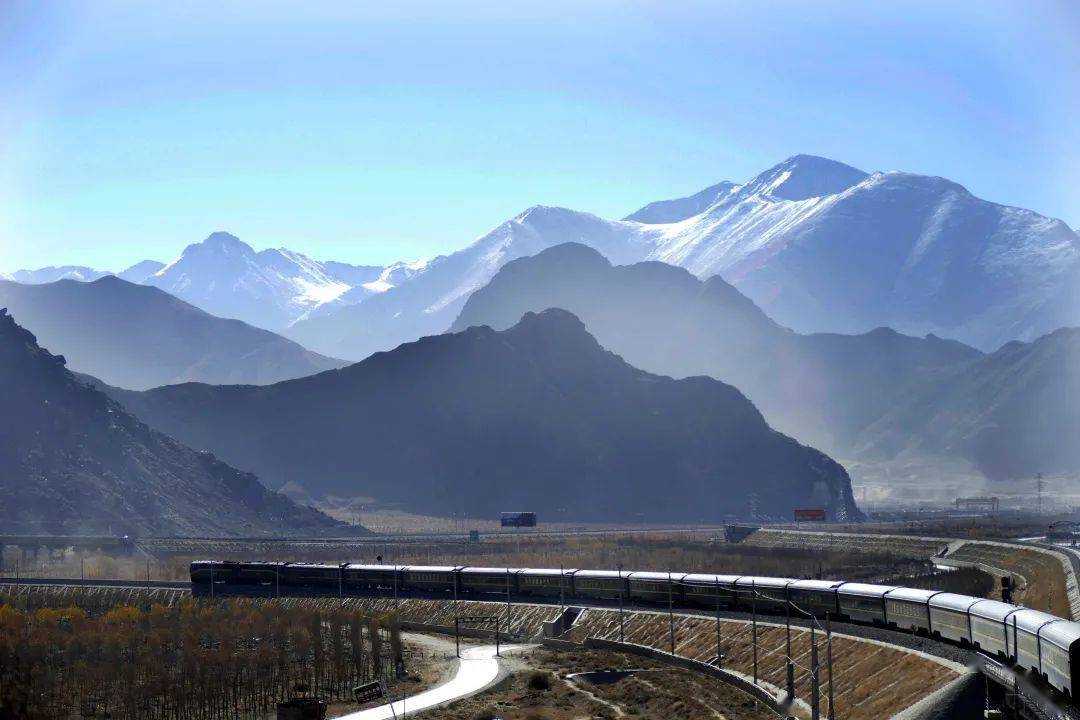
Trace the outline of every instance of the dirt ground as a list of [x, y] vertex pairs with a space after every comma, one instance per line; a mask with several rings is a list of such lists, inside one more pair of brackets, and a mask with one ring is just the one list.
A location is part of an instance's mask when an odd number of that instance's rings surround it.
[[[589, 650], [567, 652], [538, 649], [519, 657], [509, 676], [491, 690], [415, 716], [424, 720], [560, 720], [631, 718], [635, 719], [686, 720], [705, 718], [736, 720], [775, 720], [776, 714], [752, 698], [716, 680], [684, 670], [671, 668], [643, 658], [617, 653]], [[599, 685], [565, 679], [568, 674], [602, 669], [637, 669], [642, 671], [611, 684]]]

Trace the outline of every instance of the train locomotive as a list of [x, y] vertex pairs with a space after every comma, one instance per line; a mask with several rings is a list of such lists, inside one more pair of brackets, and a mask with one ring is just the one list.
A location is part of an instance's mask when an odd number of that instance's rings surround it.
[[192, 593], [196, 596], [409, 596], [484, 599], [548, 600], [640, 603], [683, 609], [735, 609], [771, 613], [792, 612], [919, 633], [973, 648], [1036, 675], [1067, 696], [1073, 697], [1074, 687], [1080, 687], [1080, 624], [1016, 605], [946, 592], [853, 582], [648, 571], [343, 564], [195, 561], [190, 567]]

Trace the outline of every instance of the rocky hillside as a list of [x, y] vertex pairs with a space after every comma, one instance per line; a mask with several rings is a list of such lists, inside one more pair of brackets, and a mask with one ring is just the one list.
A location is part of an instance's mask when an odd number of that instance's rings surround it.
[[0, 314], [0, 395], [3, 399], [0, 432], [0, 533], [94, 533], [227, 535], [288, 534], [347, 534], [350, 528], [310, 508], [303, 508], [262, 486], [254, 475], [236, 470], [206, 452], [196, 452], [140, 422], [104, 394], [83, 383], [66, 369], [64, 359], [39, 347], [34, 336], [3, 310]]
[[678, 380], [642, 372], [601, 347], [576, 317], [562, 310], [528, 315], [502, 333], [484, 327], [423, 339], [340, 370], [265, 387], [219, 387], [191, 384], [114, 395], [142, 419], [196, 447], [210, 449], [230, 463], [255, 472], [273, 487], [296, 482], [313, 495], [368, 496], [413, 510], [434, 513], [467, 512], [489, 517], [507, 509], [533, 509], [549, 518], [609, 520], [721, 520], [730, 514], [746, 516], [753, 502], [761, 513], [787, 519], [795, 507], [827, 507], [832, 518], [857, 516], [846, 471], [829, 457], [771, 429], [756, 408], [735, 388], [704, 376]]
[[313, 353], [280, 336], [236, 320], [217, 318], [156, 288], [136, 285], [111, 275], [89, 283], [66, 280], [33, 286], [0, 280], [0, 306], [7, 306], [16, 319], [34, 332], [43, 346], [67, 358], [73, 370], [92, 375], [109, 384], [135, 390], [180, 382], [195, 381], [222, 384], [248, 383], [265, 384], [307, 375], [341, 366], [345, 363]]

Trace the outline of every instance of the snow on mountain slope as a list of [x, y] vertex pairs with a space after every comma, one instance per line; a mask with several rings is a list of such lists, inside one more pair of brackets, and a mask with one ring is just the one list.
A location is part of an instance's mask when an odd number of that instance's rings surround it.
[[974, 197], [964, 187], [944, 179], [898, 172], [868, 174], [837, 162], [798, 155], [727, 192], [703, 212], [678, 222], [654, 225], [662, 236], [649, 258], [679, 265], [702, 277], [719, 274], [749, 296], [777, 321], [801, 331], [863, 332], [884, 325], [915, 336], [936, 333], [991, 350], [1012, 339], [1031, 339], [1062, 325], [1080, 323], [1080, 238], [1063, 223], [1027, 210], [994, 204]]
[[23, 284], [42, 284], [54, 282], [59, 280], [68, 279], [85, 282], [90, 282], [110, 274], [108, 271], [102, 271], [82, 266], [64, 265], [66, 266], [52, 266], [31, 270], [19, 270], [8, 275], [7, 278]]
[[383, 268], [378, 277], [372, 280], [361, 279], [350, 289], [338, 297], [335, 301], [318, 306], [308, 313], [305, 317], [324, 315], [342, 306], [355, 304], [373, 295], [385, 292], [408, 281], [427, 268], [428, 260], [422, 259], [417, 261], [407, 262], [397, 262]]
[[780, 322], [801, 331], [863, 332], [883, 324], [909, 334], [936, 333], [990, 350], [1011, 339], [1035, 337], [1065, 323], [1080, 321], [1080, 304], [1067, 297], [1080, 264], [1080, 240], [1065, 224], [1022, 209], [998, 205], [978, 199], [961, 186], [944, 179], [899, 172], [864, 174], [831, 161], [809, 162], [802, 155], [773, 168], [692, 218], [665, 226], [652, 258], [682, 266], [702, 277], [720, 273]]
[[335, 302], [356, 284], [377, 279], [382, 267], [346, 265], [342, 263], [322, 263], [287, 249], [269, 249], [257, 252], [231, 234], [217, 231], [202, 242], [188, 246], [179, 257], [146, 279], [145, 284], [156, 286], [219, 317], [234, 318], [268, 329], [282, 329], [320, 305]]
[[166, 264], [152, 260], [144, 260], [136, 264], [117, 274], [117, 277], [136, 284], [144, 284], [148, 278], [162, 269]]
[[690, 196], [682, 198], [652, 202], [625, 218], [625, 220], [650, 224], [658, 224], [679, 222], [699, 214], [717, 202], [733, 191], [738, 190], [739, 186], [726, 180]]
[[650, 252], [661, 232], [636, 223], [604, 220], [594, 215], [561, 208], [535, 206], [499, 226], [463, 250], [436, 258], [414, 272], [406, 282], [357, 303], [297, 322], [284, 334], [309, 348], [333, 349], [337, 357], [358, 360], [378, 351], [388, 350], [423, 336], [441, 333], [453, 322], [465, 300], [473, 291], [486, 284], [505, 263], [567, 241], [578, 241], [595, 248], [617, 264], [635, 262]]

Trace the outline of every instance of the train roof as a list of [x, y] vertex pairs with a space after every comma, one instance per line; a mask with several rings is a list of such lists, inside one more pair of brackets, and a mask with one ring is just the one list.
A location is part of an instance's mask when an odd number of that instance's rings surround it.
[[634, 580], [649, 581], [662, 581], [666, 582], [670, 580], [674, 582], [680, 581], [687, 573], [672, 572], [664, 571], [665, 572], [655, 571], [632, 571], [629, 575], [630, 579]]
[[1073, 644], [1080, 641], [1080, 623], [1060, 619], [1043, 627], [1039, 634], [1040, 637], [1065, 650], [1069, 650]]
[[627, 577], [631, 574], [630, 571], [606, 570], [577, 570], [574, 574], [574, 578], [590, 578], [613, 579], [618, 579]]
[[889, 592], [898, 588], [896, 586], [889, 586], [874, 584], [851, 582], [843, 582], [837, 589], [838, 594], [865, 597], [883, 598]]
[[442, 573], [454, 572], [462, 567], [460, 566], [403, 566], [403, 571]]
[[943, 591], [938, 591], [922, 589], [901, 587], [897, 587], [887, 592], [885, 596], [887, 600], [899, 600], [927, 604], [931, 598]]
[[520, 570], [521, 574], [532, 576], [550, 576], [573, 575], [579, 570], [570, 568], [559, 569], [555, 568], [541, 568], [539, 569], [526, 569]]
[[933, 608], [957, 611], [966, 613], [970, 607], [979, 601], [979, 598], [965, 595], [947, 592], [941, 592], [934, 595], [929, 601], [929, 605]]
[[805, 590], [831, 591], [843, 584], [842, 581], [811, 579], [802, 579], [790, 583], [790, 587], [794, 589]]
[[1060, 618], [1041, 611], [1025, 608], [1021, 608], [1010, 616], [1010, 625], [1015, 625], [1016, 628], [1032, 633], [1035, 633], [1046, 624], [1060, 620]]
[[404, 566], [389, 564], [374, 564], [350, 563], [345, 565], [345, 570], [376, 571], [383, 571], [392, 572], [396, 570], [400, 570], [406, 568]]
[[1002, 622], [1012, 614], [1020, 609], [1019, 607], [1011, 604], [995, 600], [983, 599], [973, 604], [969, 609], [970, 614], [976, 617]]
[[[295, 563], [284, 563], [289, 567], [334, 570], [339, 570], [342, 566], [336, 564], [322, 563], [311, 563], [297, 562]], [[246, 565], [253, 563], [242, 563]]]
[[775, 588], [785, 588], [796, 580], [792, 578], [782, 578], [755, 576], [743, 576], [737, 579], [736, 585], [742, 587], [748, 586], [752, 587]]
[[729, 587], [733, 586], [741, 576], [735, 575], [718, 575], [710, 574], [693, 573], [685, 575], [681, 581], [685, 583], [711, 585], [718, 584]]
[[508, 574], [506, 573], [515, 574], [523, 572], [524, 568], [486, 567], [480, 567], [468, 566], [460, 568], [460, 572], [464, 574]]

